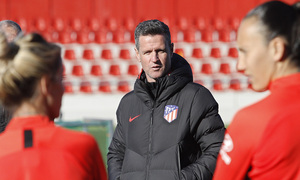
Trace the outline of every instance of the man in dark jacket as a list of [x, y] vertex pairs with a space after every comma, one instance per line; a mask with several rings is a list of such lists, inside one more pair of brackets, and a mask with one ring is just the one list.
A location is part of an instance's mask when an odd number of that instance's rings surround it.
[[224, 125], [218, 113], [218, 105], [209, 91], [204, 87], [193, 82], [193, 78], [191, 68], [185, 59], [173, 52], [173, 44], [171, 40], [169, 28], [163, 22], [156, 20], [143, 21], [138, 25], [135, 31], [136, 53], [138, 59], [142, 66], [143, 70], [134, 85], [134, 91], [130, 92], [123, 97], [119, 105], [117, 112], [117, 119], [118, 123], [114, 133], [113, 139], [109, 147], [108, 160], [108, 171], [110, 180], [172, 180], [183, 179], [190, 180], [203, 179], [207, 180], [212, 178], [216, 163], [217, 156], [224, 137]]
[[[21, 31], [22, 31], [20, 27], [16, 22], [9, 20], [3, 20], [1, 21], [0, 22], [0, 33], [2, 33], [6, 36], [8, 41], [10, 42], [14, 40]], [[11, 117], [11, 114], [5, 109], [3, 107], [0, 102], [0, 133], [4, 130], [9, 121]]]

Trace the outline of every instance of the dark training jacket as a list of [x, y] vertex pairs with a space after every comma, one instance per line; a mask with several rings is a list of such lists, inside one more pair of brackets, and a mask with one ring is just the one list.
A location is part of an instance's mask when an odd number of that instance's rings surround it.
[[110, 180], [174, 180], [183, 179], [190, 180], [203, 179], [207, 180], [212, 178], [216, 163], [217, 156], [224, 137], [225, 127], [218, 113], [218, 105], [209, 91], [201, 85], [193, 83], [192, 71], [187, 61], [177, 54], [173, 54], [172, 61], [172, 69], [171, 73], [161, 78], [157, 78], [156, 96], [154, 97], [144, 81], [146, 77], [144, 71], [136, 81], [134, 87], [134, 91], [130, 92], [123, 97], [119, 105], [117, 112], [117, 119], [118, 123], [108, 152], [108, 172]]

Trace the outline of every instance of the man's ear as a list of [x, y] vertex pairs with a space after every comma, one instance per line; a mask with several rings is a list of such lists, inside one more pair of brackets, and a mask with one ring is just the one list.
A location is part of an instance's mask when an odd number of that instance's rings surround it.
[[139, 62], [141, 62], [139, 52], [136, 47], [134, 48], [136, 56]]
[[275, 37], [275, 38], [271, 40], [270, 45], [269, 45], [271, 49], [271, 52], [273, 56], [274, 61], [281, 61], [285, 59], [286, 57], [286, 41], [281, 37]]

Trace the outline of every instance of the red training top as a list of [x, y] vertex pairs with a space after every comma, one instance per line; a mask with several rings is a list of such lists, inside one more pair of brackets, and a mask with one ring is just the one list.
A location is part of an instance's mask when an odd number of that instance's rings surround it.
[[0, 136], [0, 180], [23, 180], [27, 179], [34, 180], [65, 180], [69, 179], [76, 180], [106, 180], [107, 176], [104, 164], [97, 144], [94, 138], [90, 134], [68, 130], [60, 127], [56, 127], [53, 122], [49, 120], [47, 116], [28, 116], [30, 117], [15, 118], [11, 120], [6, 129]]
[[217, 162], [217, 166], [214, 176], [214, 180], [240, 180], [248, 177], [253, 180], [258, 179], [266, 180], [271, 179], [289, 180], [300, 179], [300, 91], [300, 72], [299, 73], [280, 78], [272, 82], [270, 86], [270, 95], [264, 99], [250, 106], [243, 109], [238, 112], [227, 130]]

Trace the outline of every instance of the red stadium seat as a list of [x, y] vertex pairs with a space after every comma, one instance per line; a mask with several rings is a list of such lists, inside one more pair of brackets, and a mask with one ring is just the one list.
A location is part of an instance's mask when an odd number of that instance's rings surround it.
[[131, 59], [131, 57], [129, 49], [122, 49], [121, 48], [119, 57], [122, 59], [127, 60]]
[[113, 64], [110, 66], [109, 73], [111, 75], [116, 76], [120, 76], [121, 74], [120, 66], [117, 64]]
[[85, 49], [83, 52], [83, 59], [88, 60], [94, 60], [95, 59], [94, 54], [92, 49]]
[[68, 82], [64, 82], [64, 90], [65, 88], [64, 92], [67, 93], [73, 93], [74, 91], [73, 92], [73, 87], [72, 83], [67, 81]]
[[212, 49], [211, 47], [211, 51], [210, 56], [214, 58], [221, 58], [221, 53], [220, 48], [216, 47], [213, 47]]
[[106, 31], [108, 30], [102, 29], [100, 30], [95, 32], [95, 37], [94, 42], [99, 44], [103, 44], [107, 43], [112, 42], [112, 37], [109, 37], [109, 32], [111, 35], [111, 32]]
[[213, 66], [209, 63], [203, 63], [201, 69], [201, 73], [210, 75], [213, 74], [212, 67]]
[[123, 22], [123, 26], [126, 30], [130, 31], [134, 31], [136, 26], [136, 25], [133, 18], [127, 17], [126, 17]]
[[84, 81], [80, 83], [80, 92], [88, 93], [92, 93], [93, 91], [92, 92], [92, 87], [91, 82], [87, 81]]
[[203, 58], [202, 49], [200, 48], [194, 48], [192, 53], [192, 57], [195, 58], [199, 58], [197, 59]]
[[58, 40], [60, 43], [65, 44], [73, 43], [74, 41], [72, 37], [72, 32], [68, 30], [64, 31], [59, 32], [58, 36], [59, 34]]
[[176, 26], [181, 30], [186, 30], [191, 27], [191, 24], [188, 18], [182, 17], [181, 17], [177, 19], [176, 22]]
[[81, 19], [77, 18], [72, 18], [70, 21], [70, 26], [72, 29], [73, 30], [78, 32], [79, 31], [83, 29], [83, 23]]
[[105, 25], [108, 30], [113, 31], [117, 30], [118, 28], [119, 27], [120, 27], [118, 22], [117, 19], [113, 18], [109, 18], [105, 20]]
[[219, 72], [225, 74], [230, 74], [231, 72], [230, 65], [227, 63], [222, 63], [220, 64], [220, 68]]
[[206, 19], [202, 17], [198, 17], [194, 19], [193, 23], [195, 28], [201, 31], [205, 29], [208, 25]]
[[103, 81], [99, 83], [98, 90], [101, 92], [109, 93], [112, 92], [110, 84], [108, 81]]
[[101, 54], [101, 58], [107, 60], [111, 60], [112, 58], [112, 53], [110, 49], [103, 49]]
[[237, 17], [232, 17], [234, 18], [230, 18], [229, 21], [229, 25], [233, 30], [237, 31], [240, 24], [240, 19]]
[[228, 55], [229, 57], [236, 58], [238, 57], [238, 50], [236, 48], [232, 47], [230, 49], [229, 47]]
[[72, 70], [72, 75], [75, 76], [79, 77], [83, 77], [84, 75], [83, 67], [81, 65], [77, 64], [75, 65], [73, 65]]
[[217, 91], [221, 91], [225, 89], [223, 89], [223, 84], [221, 80], [220, 79], [217, 79], [213, 80], [213, 90]]
[[88, 27], [89, 30], [92, 31], [96, 32], [96, 31], [100, 30], [101, 25], [100, 24], [99, 20], [96, 18], [89, 18], [87, 23]]
[[43, 18], [38, 18], [34, 21], [34, 25], [37, 31], [42, 32], [46, 31], [48, 29], [48, 25], [46, 20]]
[[52, 27], [57, 31], [61, 31], [65, 29], [65, 23], [63, 19], [59, 18], [54, 18], [56, 19], [53, 19], [52, 23]]
[[100, 65], [96, 64], [95, 64], [93, 65], [92, 66], [90, 72], [91, 75], [96, 76], [102, 76], [103, 74], [102, 73], [102, 69]]
[[236, 37], [232, 37], [231, 31], [232, 30], [228, 28], [224, 28], [220, 30], [219, 31], [219, 41], [226, 42], [230, 42], [236, 39], [234, 38]]
[[118, 91], [126, 93], [130, 91], [129, 84], [127, 81], [121, 81], [119, 82], [118, 83]]
[[75, 51], [72, 49], [67, 49], [66, 51], [65, 49], [64, 59], [69, 60], [75, 60], [76, 58]]
[[207, 43], [212, 42], [216, 41], [215, 40], [214, 34], [214, 30], [210, 28], [208, 28], [201, 31], [201, 40]]
[[76, 41], [76, 42], [82, 44], [87, 44], [91, 42], [90, 38], [89, 37], [89, 32], [85, 30], [84, 30], [77, 32]]
[[229, 86], [230, 89], [238, 91], [242, 89], [241, 87], [241, 83], [239, 79], [231, 79], [230, 82], [230, 88]]
[[133, 76], [137, 76], [139, 74], [139, 70], [138, 65], [134, 64], [132, 64], [128, 66], [128, 74]]
[[190, 28], [184, 31], [184, 41], [190, 43], [195, 42], [196, 40], [196, 30], [192, 28]]

